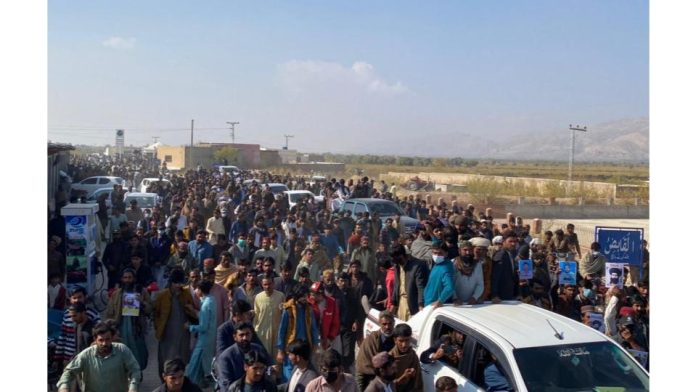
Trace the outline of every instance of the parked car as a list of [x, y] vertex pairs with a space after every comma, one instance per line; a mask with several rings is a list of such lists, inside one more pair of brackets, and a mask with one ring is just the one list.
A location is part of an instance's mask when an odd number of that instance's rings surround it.
[[218, 169], [221, 174], [229, 173], [228, 174], [233, 177], [241, 174], [241, 170], [240, 168], [236, 166], [229, 165], [227, 166], [219, 166]]
[[359, 219], [365, 211], [369, 212], [371, 216], [378, 215], [384, 224], [387, 218], [392, 218], [396, 216], [400, 216], [400, 221], [404, 226], [404, 230], [407, 234], [413, 232], [416, 226], [419, 222], [415, 219], [408, 216], [395, 202], [388, 200], [373, 198], [357, 198], [353, 199], [347, 199], [343, 202], [338, 210], [338, 214], [341, 214], [345, 211], [349, 211], [354, 219]]
[[106, 176], [96, 176], [92, 177], [89, 177], [77, 183], [72, 183], [72, 190], [86, 196], [101, 188], [113, 188], [114, 185], [121, 185], [125, 187], [125, 181], [122, 177]]
[[159, 197], [156, 193], [130, 192], [126, 192], [124, 196], [124, 202], [127, 209], [130, 205], [131, 200], [137, 200], [137, 205], [141, 210], [147, 208], [152, 208], [160, 202]]
[[[499, 304], [464, 305], [460, 306], [447, 305], [434, 309], [431, 305], [416, 314], [407, 322], [413, 330], [413, 347], [418, 355], [429, 349], [440, 337], [457, 332], [464, 337], [462, 345], [445, 347], [445, 352], [461, 349], [461, 359], [454, 358], [435, 360], [428, 364], [421, 363], [425, 391], [433, 391], [436, 380], [442, 376], [452, 377], [457, 383], [457, 391], [486, 391], [484, 371], [493, 361], [491, 354], [497, 359], [497, 367], [507, 381], [510, 391], [649, 391], [649, 375], [631, 354], [614, 341], [598, 331], [566, 317], [534, 306], [515, 301], [505, 301]], [[364, 327], [365, 335], [379, 329], [379, 311], [371, 308]], [[396, 324], [403, 322], [397, 319]]]
[[145, 178], [143, 179], [142, 179], [138, 188], [139, 189], [141, 193], [145, 193], [148, 191], [148, 187], [153, 183], [161, 182], [169, 184], [171, 184], [171, 183], [168, 179], [150, 178]]
[[294, 190], [292, 191], [285, 191], [282, 192], [288, 195], [289, 208], [291, 208], [297, 204], [302, 198], [311, 199], [316, 203], [324, 203], [324, 196], [318, 196], [311, 192], [307, 190]]

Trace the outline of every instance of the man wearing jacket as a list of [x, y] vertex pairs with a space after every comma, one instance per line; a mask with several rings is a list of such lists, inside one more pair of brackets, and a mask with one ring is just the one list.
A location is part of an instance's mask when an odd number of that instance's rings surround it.
[[276, 359], [279, 363], [283, 363], [283, 380], [289, 380], [291, 374], [292, 366], [286, 354], [286, 348], [293, 340], [300, 339], [307, 341], [314, 350], [317, 346], [319, 339], [318, 323], [311, 306], [308, 302], [309, 287], [299, 284], [292, 289], [288, 299], [283, 306], [277, 342], [276, 346], [278, 350]]
[[202, 392], [202, 389], [194, 383], [189, 380], [184, 374], [185, 366], [186, 366], [183, 360], [179, 358], [175, 358], [166, 362], [161, 373], [164, 383], [152, 392]]
[[243, 360], [244, 372], [242, 377], [237, 380], [227, 389], [222, 389], [222, 391], [233, 392], [255, 391], [256, 392], [276, 392], [278, 387], [268, 378], [265, 375], [267, 367], [263, 357], [258, 351], [252, 350], [245, 354]]
[[455, 271], [451, 260], [447, 259], [447, 249], [445, 244], [438, 246], [433, 246], [431, 250], [432, 254], [433, 266], [424, 293], [424, 305], [427, 306], [431, 304], [436, 308], [442, 306], [445, 302], [450, 302], [454, 292]]
[[504, 235], [502, 248], [494, 254], [491, 276], [491, 291], [490, 295], [493, 303], [498, 303], [502, 300], [513, 300], [517, 298], [519, 290], [519, 280], [515, 265], [513, 253], [518, 239], [512, 231], [509, 231]]
[[405, 246], [398, 244], [394, 244], [390, 250], [390, 254], [396, 266], [395, 283], [395, 289], [392, 298], [393, 305], [390, 311], [397, 314], [399, 319], [406, 321], [424, 307], [424, 294], [426, 285], [428, 281], [428, 271], [426, 265], [421, 261], [406, 255]]
[[309, 301], [313, 311], [319, 327], [322, 348], [326, 350], [332, 343], [339, 334], [340, 330], [340, 313], [335, 299], [326, 295], [324, 291], [325, 287], [323, 282], [314, 282], [310, 288], [311, 295]]

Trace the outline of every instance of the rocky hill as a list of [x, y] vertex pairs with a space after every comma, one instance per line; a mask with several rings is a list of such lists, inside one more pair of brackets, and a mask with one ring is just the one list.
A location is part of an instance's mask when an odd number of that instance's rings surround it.
[[[575, 161], [626, 161], [647, 162], [649, 158], [649, 122], [647, 118], [629, 119], [588, 126], [588, 133], [576, 132]], [[564, 132], [543, 133], [516, 136], [509, 139], [505, 148], [495, 147], [489, 152], [491, 158], [508, 159], [518, 159], [522, 156], [529, 156], [530, 152], [538, 151], [543, 153], [538, 155], [538, 159], [567, 160], [569, 156], [570, 140], [570, 131]]]

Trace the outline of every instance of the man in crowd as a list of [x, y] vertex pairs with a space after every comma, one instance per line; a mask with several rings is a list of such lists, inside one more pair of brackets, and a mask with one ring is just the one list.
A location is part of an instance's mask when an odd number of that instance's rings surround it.
[[428, 281], [428, 273], [426, 265], [421, 261], [406, 255], [405, 248], [399, 244], [394, 244], [390, 250], [390, 255], [393, 261], [396, 265], [395, 288], [394, 294], [392, 299], [393, 307], [389, 310], [398, 315], [399, 319], [406, 321], [424, 307], [424, 297], [425, 287]]
[[394, 357], [397, 369], [396, 369], [397, 379], [395, 380], [396, 388], [395, 392], [421, 392], [424, 390], [420, 364], [418, 356], [411, 346], [412, 334], [412, 328], [407, 324], [403, 323], [396, 326], [393, 331], [394, 346], [389, 353]]
[[263, 355], [257, 351], [252, 350], [244, 354], [243, 363], [243, 368], [244, 372], [242, 377], [237, 380], [226, 390], [229, 392], [245, 392], [249, 391], [260, 392], [276, 392], [277, 388], [275, 384], [272, 380], [265, 376], [267, 365], [264, 361]]
[[188, 243], [188, 251], [191, 255], [195, 261], [195, 267], [202, 269], [203, 267], [203, 261], [207, 258], [214, 258], [214, 251], [212, 245], [206, 241], [206, 232], [203, 230], [198, 230], [196, 233], [196, 238]]
[[342, 361], [344, 369], [350, 369], [355, 360], [355, 354], [356, 334], [361, 326], [358, 322], [358, 312], [362, 307], [355, 291], [350, 285], [350, 276], [347, 272], [342, 272], [337, 280], [337, 287], [344, 299], [344, 304], [343, 309], [340, 313], [341, 324], [340, 333]]
[[393, 357], [386, 352], [380, 352], [372, 358], [372, 363], [376, 377], [373, 379], [365, 390], [365, 392], [383, 392], [396, 390], [396, 386], [394, 385], [394, 381], [397, 375], [397, 367]]
[[262, 275], [261, 280], [261, 286], [263, 290], [255, 296], [254, 303], [254, 328], [260, 336], [264, 348], [268, 352], [273, 352], [274, 345], [278, 334], [278, 328], [280, 324], [281, 307], [284, 302], [285, 298], [284, 294], [274, 289], [273, 280], [269, 275]]
[[307, 385], [305, 392], [331, 392], [335, 391], [348, 392], [358, 392], [358, 388], [354, 377], [350, 373], [345, 373], [342, 367], [340, 354], [335, 349], [329, 349], [322, 354], [320, 365], [320, 372], [321, 376], [316, 378]]
[[364, 391], [368, 385], [375, 376], [374, 368], [371, 359], [380, 352], [387, 352], [391, 351], [395, 343], [392, 337], [395, 321], [393, 313], [386, 311], [382, 311], [379, 316], [380, 330], [373, 332], [365, 338], [360, 346], [356, 361], [356, 382], [358, 383], [360, 391]]
[[264, 349], [251, 341], [253, 332], [253, 328], [251, 324], [247, 322], [243, 322], [236, 327], [234, 334], [235, 344], [222, 351], [216, 359], [216, 367], [218, 378], [218, 385], [221, 391], [227, 391], [230, 385], [244, 376], [242, 370], [244, 367], [244, 356], [251, 351], [255, 351], [259, 353], [259, 359], [265, 365], [271, 365], [270, 359], [261, 354]]
[[446, 303], [450, 303], [452, 295], [455, 293], [455, 273], [452, 261], [447, 258], [447, 250], [445, 244], [438, 246], [433, 245], [431, 252], [432, 252], [433, 267], [429, 275], [428, 281], [424, 293], [424, 305], [427, 306], [432, 304], [435, 308], [439, 307]]
[[308, 302], [309, 288], [298, 283], [293, 289], [284, 305], [276, 344], [277, 350], [276, 361], [283, 364], [283, 379], [288, 380], [291, 374], [292, 366], [287, 357], [286, 348], [290, 342], [296, 339], [301, 339], [307, 341], [314, 350], [319, 344], [320, 338], [317, 320], [311, 306]]
[[368, 236], [364, 235], [360, 240], [360, 247], [356, 249], [352, 252], [351, 258], [351, 262], [356, 260], [360, 260], [363, 269], [367, 274], [371, 281], [375, 282], [376, 276], [376, 260], [374, 252], [370, 246], [370, 240]]
[[325, 287], [323, 282], [314, 282], [310, 288], [309, 304], [311, 305], [319, 327], [322, 348], [326, 349], [330, 346], [335, 344], [334, 340], [338, 337], [340, 329], [340, 313], [335, 298], [325, 295]]
[[475, 304], [483, 301], [483, 296], [485, 287], [484, 280], [482, 263], [478, 261], [474, 258], [474, 249], [469, 241], [463, 240], [459, 242], [459, 255], [453, 260], [455, 271], [455, 304]]
[[[253, 319], [253, 307], [245, 300], [240, 299], [233, 302], [230, 314], [231, 314], [231, 318], [218, 327], [216, 336], [216, 356], [218, 355], [227, 348], [234, 344], [234, 333], [237, 325], [239, 325], [243, 322], [251, 323]], [[262, 347], [264, 347], [256, 331], [252, 331], [252, 342]], [[268, 352], [263, 353], [268, 356]]]
[[311, 347], [308, 342], [301, 340], [294, 340], [288, 347], [288, 357], [293, 366], [290, 378], [288, 382], [279, 386], [280, 392], [304, 392], [308, 383], [319, 376], [310, 361], [311, 357]]
[[291, 291], [294, 286], [299, 283], [294, 279], [292, 277], [292, 266], [286, 262], [280, 265], [280, 276], [274, 279], [274, 288], [287, 296]]
[[185, 367], [185, 362], [179, 358], [175, 358], [165, 362], [161, 373], [161, 377], [164, 381], [162, 385], [152, 392], [202, 392], [201, 389], [184, 375]]
[[198, 267], [196, 262], [192, 255], [189, 253], [188, 242], [182, 241], [177, 244], [177, 251], [168, 258], [167, 265], [167, 273], [175, 268], [179, 268], [183, 270], [186, 274], [190, 274], [191, 270]]
[[493, 262], [491, 276], [491, 298], [493, 303], [498, 303], [502, 300], [512, 300], [517, 298], [519, 289], [518, 275], [516, 269], [515, 258], [513, 254], [518, 239], [512, 231], [508, 231], [504, 237], [502, 248], [496, 252], [493, 258]]
[[[78, 330], [77, 321], [73, 318], [73, 314], [68, 307], [64, 312], [61, 327], [61, 334], [58, 339], [54, 360], [64, 366], [79, 352], [77, 337]], [[71, 306], [80, 303], [85, 305], [85, 314], [92, 325], [96, 324], [101, 320], [98, 312], [92, 308], [87, 306], [88, 299], [86, 289], [81, 286], [76, 286], [70, 294], [69, 300]]]
[[128, 347], [121, 343], [114, 343], [113, 339], [116, 334], [115, 328], [108, 323], [100, 322], [93, 329], [92, 333], [94, 340], [94, 344], [81, 352], [72, 360], [67, 365], [57, 385], [58, 392], [68, 392], [72, 384], [78, 380], [81, 391], [122, 391], [137, 392], [139, 383], [142, 378], [140, 367], [138, 363]]
[[169, 286], [157, 293], [153, 307], [155, 334], [156, 338], [159, 342], [158, 347], [158, 373], [161, 374], [166, 371], [165, 364], [168, 360], [178, 358], [187, 362], [190, 355], [190, 334], [183, 326], [188, 320], [198, 318], [193, 305], [193, 299], [190, 292], [184, 289], [185, 275], [182, 269], [176, 269], [171, 272], [169, 279]]

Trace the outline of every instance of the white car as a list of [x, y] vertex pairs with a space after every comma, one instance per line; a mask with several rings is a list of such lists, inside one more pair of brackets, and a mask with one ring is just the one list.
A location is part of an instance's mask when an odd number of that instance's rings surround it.
[[[649, 391], [649, 376], [645, 369], [621, 346], [598, 331], [558, 314], [530, 305], [515, 301], [505, 301], [499, 304], [464, 305], [460, 306], [447, 305], [434, 309], [431, 305], [416, 314], [407, 322], [413, 330], [413, 348], [419, 356], [444, 335], [459, 332], [464, 336], [461, 360], [456, 364], [440, 360], [421, 364], [425, 391], [434, 391], [437, 379], [442, 376], [452, 377], [457, 383], [457, 391], [487, 391], [483, 372], [492, 362], [491, 353], [497, 358], [498, 367], [507, 381], [509, 391]], [[366, 334], [379, 329], [379, 311], [372, 308], [363, 328]], [[456, 351], [456, 346], [447, 346], [443, 351], [452, 353]], [[403, 322], [397, 319], [396, 324]]]
[[146, 193], [148, 189], [147, 188], [153, 183], [160, 182], [170, 184], [172, 183], [168, 180], [164, 178], [160, 180], [159, 178], [145, 178], [143, 179], [142, 179], [138, 188], [139, 189], [141, 193]]
[[101, 188], [113, 188], [114, 185], [121, 185], [125, 187], [125, 181], [122, 177], [106, 176], [95, 176], [93, 177], [89, 177], [77, 183], [72, 183], [72, 189], [74, 192], [83, 193], [86, 195], [90, 194]]
[[284, 191], [283, 193], [288, 195], [289, 208], [291, 208], [297, 204], [302, 198], [311, 199], [316, 203], [320, 203], [324, 202], [324, 196], [318, 196], [307, 190], [294, 190], [292, 191]]
[[142, 210], [147, 208], [151, 209], [160, 202], [159, 197], [156, 193], [130, 192], [126, 192], [124, 196], [124, 202], [127, 208], [129, 208], [131, 200], [137, 200], [137, 206]]
[[241, 169], [239, 167], [230, 165], [228, 166], [224, 166], [224, 165], [218, 167], [219, 172], [222, 174], [228, 173], [231, 177], [237, 176], [241, 173]]

